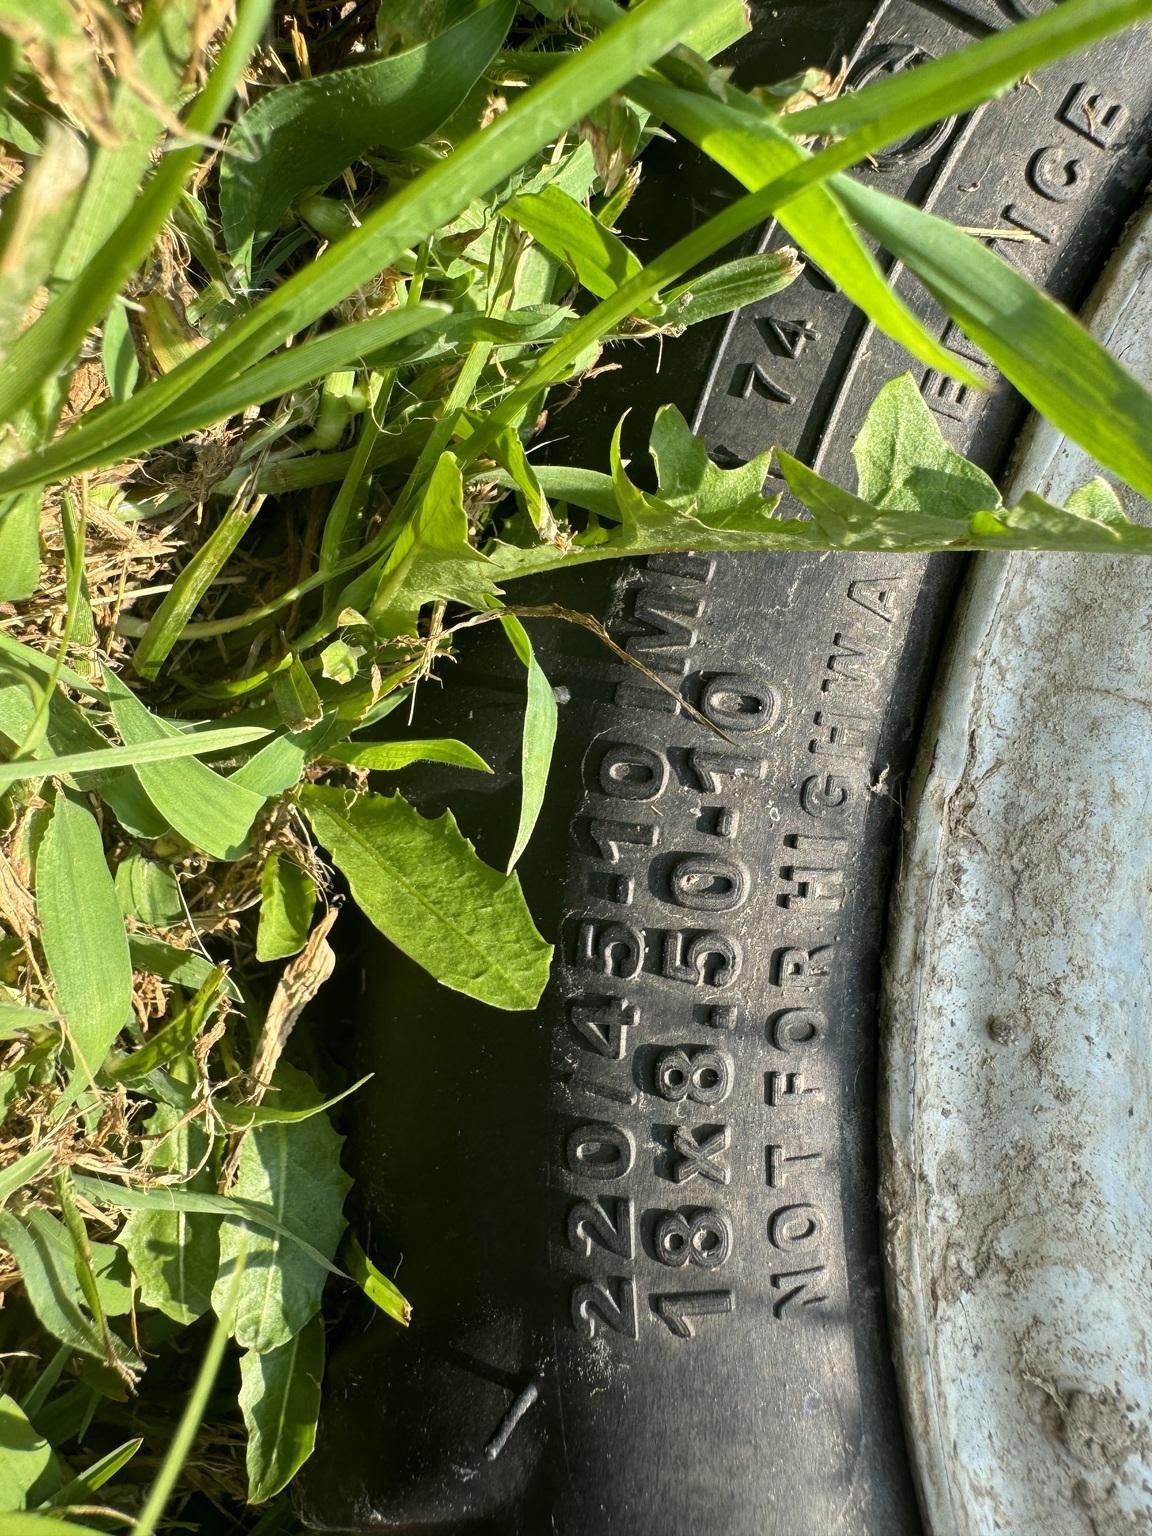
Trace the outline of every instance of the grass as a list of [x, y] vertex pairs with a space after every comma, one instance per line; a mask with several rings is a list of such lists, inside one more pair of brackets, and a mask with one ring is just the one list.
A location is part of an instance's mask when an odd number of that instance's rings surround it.
[[[1152, 399], [1061, 310], [966, 233], [868, 191], [846, 173], [885, 144], [1000, 93], [1062, 54], [1150, 16], [1152, 0], [1073, 0], [967, 50], [847, 96], [823, 73], [747, 96], [708, 62], [747, 25], [734, 0], [648, 0], [627, 13], [609, 0], [369, 0], [352, 7], [239, 0], [232, 24], [208, 0], [144, 0], [85, 15], [62, 0], [14, 0], [0, 11], [0, 189], [0, 1212], [0, 1506], [13, 1530], [292, 1531], [290, 1481], [311, 1450], [323, 1363], [322, 1289], [359, 1288], [401, 1327], [411, 1309], [345, 1223], [339, 1104], [351, 1093], [308, 1021], [352, 917], [333, 898], [345, 886], [364, 915], [446, 985], [502, 1009], [531, 1009], [546, 982], [552, 950], [534, 926], [514, 872], [545, 793], [556, 723], [554, 696], [531, 647], [530, 621], [557, 608], [517, 609], [515, 580], [575, 563], [673, 549], [1093, 549], [1140, 554], [1151, 541], [1099, 479], [1058, 509], [1031, 497], [1005, 508], [993, 483], [946, 447], [908, 375], [885, 386], [858, 441], [855, 492], [780, 453], [775, 461], [807, 515], [786, 519], [761, 492], [772, 452], [740, 470], [719, 470], [670, 407], [651, 423], [657, 487], [636, 484], [617, 444], [604, 465], [538, 465], [531, 450], [548, 413], [605, 361], [788, 286], [809, 254], [915, 360], [960, 370], [888, 288], [868, 238], [896, 254], [1019, 389], [1126, 483], [1152, 491]], [[374, 732], [483, 622], [498, 621], [526, 671], [520, 816], [506, 871], [483, 865], [450, 816], [433, 823], [371, 787], [370, 773], [428, 759], [486, 772], [467, 743]], [[654, 132], [680, 133], [735, 180], [725, 209], [665, 250], [633, 249], [618, 232]], [[775, 215], [798, 249], [732, 260], [730, 247]]]

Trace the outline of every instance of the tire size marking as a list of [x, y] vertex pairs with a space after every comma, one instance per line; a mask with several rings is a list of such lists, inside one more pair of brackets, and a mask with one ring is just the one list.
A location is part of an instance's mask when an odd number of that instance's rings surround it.
[[[854, 847], [877, 778], [876, 751], [885, 703], [883, 680], [906, 619], [903, 574], [853, 575], [835, 605], [814, 693], [787, 705], [774, 681], [722, 654], [693, 665], [715, 562], [708, 557], [678, 555], [650, 561], [623, 602], [627, 647], [687, 691], [734, 745], [703, 741], [694, 722], [654, 732], [651, 711], [667, 709], [630, 678], [618, 685], [613, 729], [592, 741], [584, 760], [585, 799], [572, 829], [587, 867], [588, 908], [570, 918], [565, 953], [572, 983], [559, 1071], [571, 1113], [561, 1156], [567, 1191], [562, 1242], [572, 1276], [568, 1314], [577, 1333], [619, 1349], [686, 1346], [751, 1315], [795, 1326], [830, 1299], [842, 1270], [839, 1228], [825, 1213], [835, 1206], [839, 1086], [829, 1072], [836, 1025], [826, 1001], [836, 961], [836, 932], [856, 878]], [[766, 978], [747, 968], [748, 917], [767, 903], [776, 910], [775, 945]], [[768, 802], [779, 861], [740, 857]], [[780, 774], [798, 751], [810, 764], [781, 793]], [[760, 1145], [748, 1144], [750, 1098], [763, 1118]], [[747, 1180], [761, 1169], [753, 1199]]]

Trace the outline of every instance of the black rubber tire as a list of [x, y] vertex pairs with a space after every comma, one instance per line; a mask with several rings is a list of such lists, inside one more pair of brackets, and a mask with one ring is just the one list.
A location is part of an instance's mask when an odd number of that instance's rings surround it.
[[[535, 624], [536, 649], [563, 702], [554, 777], [522, 878], [543, 931], [558, 944], [553, 983], [536, 1016], [500, 1015], [440, 989], [379, 940], [366, 947], [366, 987], [345, 1054], [374, 1080], [356, 1096], [347, 1158], [373, 1253], [393, 1256], [416, 1314], [408, 1332], [357, 1304], [333, 1331], [318, 1451], [303, 1475], [302, 1515], [319, 1529], [581, 1536], [905, 1536], [920, 1531], [886, 1330], [877, 1223], [874, 1099], [877, 975], [903, 779], [962, 559], [837, 556], [670, 557], [572, 574], [546, 595], [604, 618], [617, 638], [741, 743], [729, 750], [580, 629]], [[1152, 81], [1146, 58], [1125, 42], [1041, 77], [983, 112], [920, 137], [878, 163], [878, 181], [972, 227], [1030, 229], [1038, 238], [1001, 249], [1070, 304], [1083, 295], [1145, 187]], [[603, 462], [608, 434], [626, 404], [637, 444], [657, 403], [674, 398], [728, 463], [777, 441], [851, 484], [847, 448], [876, 389], [908, 361], [811, 268], [792, 289], [710, 334], [702, 327], [659, 350], [639, 347], [548, 425], [562, 457]], [[827, 0], [762, 11], [740, 67], [753, 80], [850, 57], [854, 81], [946, 50], [1019, 14], [1023, 0], [869, 4]], [[486, 858], [505, 862], [514, 816], [523, 674], [495, 632], [478, 634], [442, 692], [422, 690], [420, 732], [462, 735], [498, 766], [494, 779], [421, 769], [403, 787], [429, 814], [450, 803]], [[923, 392], [952, 438], [993, 472], [1002, 469], [1025, 411], [1006, 386], [980, 396], [929, 375]], [[633, 224], [659, 244], [729, 191], [681, 151], [654, 152]], [[960, 352], [973, 349], [937, 315], [931, 321]], [[931, 319], [933, 306], [901, 279], [908, 300]]]

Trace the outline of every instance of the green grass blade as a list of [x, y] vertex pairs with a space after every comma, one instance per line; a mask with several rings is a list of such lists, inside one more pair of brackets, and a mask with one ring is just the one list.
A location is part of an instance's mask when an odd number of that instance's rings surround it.
[[118, 767], [136, 767], [142, 764], [157, 764], [183, 758], [196, 758], [234, 749], [267, 737], [271, 733], [264, 727], [225, 727], [170, 738], [85, 752], [0, 764], [0, 791], [27, 779], [95, 772]]
[[209, 1340], [191, 1393], [153, 1485], [132, 1529], [132, 1536], [153, 1536], [186, 1462], [191, 1454], [195, 1438], [208, 1405], [230, 1336], [231, 1324], [245, 1269], [245, 1255], [243, 1251], [237, 1255], [228, 1293], [228, 1304], [222, 1308]]
[[[876, 325], [924, 363], [979, 387], [979, 380], [929, 332], [896, 295], [841, 206], [824, 186], [815, 186], [794, 198], [786, 209], [773, 208], [784, 228]], [[777, 127], [770, 114], [742, 110], [736, 106], [653, 80], [636, 83], [630, 92], [640, 104], [664, 120], [752, 191], [761, 191], [792, 168], [805, 162], [806, 152]]]
[[781, 117], [780, 125], [799, 138], [827, 134], [849, 136], [830, 150], [833, 158], [851, 154], [841, 165], [854, 164], [872, 152], [949, 116], [966, 111], [994, 97], [1026, 76], [1152, 15], [1152, 0], [1064, 0], [1064, 4], [1004, 29], [948, 55], [886, 77], [837, 99]]
[[105, 423], [110, 433], [100, 448], [104, 458], [138, 452], [189, 433], [306, 386], [332, 372], [419, 331], [428, 331], [451, 315], [447, 305], [427, 304], [393, 311], [335, 329], [258, 363], [230, 382], [198, 389], [179, 401], [161, 421], [152, 420], [150, 410], [133, 411], [134, 400], [100, 414], [93, 411], [88, 419], [93, 429]]
[[251, 481], [246, 481], [234, 497], [216, 527], [179, 574], [157, 608], [137, 646], [133, 659], [134, 669], [141, 678], [154, 679], [200, 603], [252, 524], [265, 500], [264, 495], [251, 495]]
[[[210, 380], [221, 386], [327, 312], [510, 175], [530, 157], [676, 44], [686, 29], [722, 12], [727, 0], [648, 0], [530, 89], [505, 112], [367, 216], [359, 227], [328, 249], [319, 259], [288, 279], [223, 334], [163, 378], [142, 388], [130, 403], [137, 430], [144, 405], [149, 421], [158, 418], [189, 392]], [[0, 493], [39, 486], [82, 469], [114, 461], [118, 453], [107, 457], [111, 411], [102, 415], [97, 432], [84, 423], [60, 438], [55, 444], [0, 475]], [[44, 376], [44, 363], [31, 339], [44, 324], [44, 316], [17, 344], [25, 349], [19, 371], [13, 372], [14, 357], [0, 372], [0, 415], [28, 389], [27, 376]]]
[[543, 804], [557, 730], [558, 710], [554, 692], [536, 658], [529, 636], [518, 618], [510, 614], [501, 615], [500, 622], [514, 650], [527, 671], [527, 694], [522, 733], [521, 776], [522, 783], [520, 816], [514, 843], [505, 872], [511, 874], [530, 839]]
[[0, 1209], [4, 1206], [8, 1199], [26, 1184], [37, 1177], [53, 1159], [56, 1149], [53, 1143], [47, 1142], [21, 1155], [0, 1171]]
[[946, 221], [844, 177], [835, 184], [837, 195], [856, 219], [914, 272], [938, 301], [1033, 406], [1071, 438], [1144, 495], [1152, 497], [1152, 394], [1099, 344], [1073, 316], [998, 255]]
[[46, 1503], [46, 1507], [65, 1507], [69, 1505], [93, 1502], [92, 1495], [129, 1463], [143, 1444], [142, 1437], [130, 1440], [96, 1460], [85, 1471], [62, 1486]]
[[[101, 319], [130, 275], [144, 260], [202, 152], [199, 143], [167, 154], [124, 220], [83, 269], [49, 303], [37, 321], [17, 340], [0, 366], [0, 421], [9, 422], [23, 409], [35, 388], [64, 370], [79, 349], [89, 329]], [[264, 31], [272, 0], [239, 0], [236, 20], [205, 86], [188, 114], [187, 129], [198, 137], [212, 133], [232, 100], [235, 85]]]

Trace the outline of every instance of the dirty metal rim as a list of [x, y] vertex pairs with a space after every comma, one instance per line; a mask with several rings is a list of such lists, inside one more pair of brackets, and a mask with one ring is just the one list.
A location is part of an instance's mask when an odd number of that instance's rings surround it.
[[[995, 1532], [1084, 1536], [1152, 1530], [1152, 902], [1152, 570], [1140, 559], [1029, 555], [975, 560], [930, 708], [912, 794], [886, 960], [884, 1124], [881, 1185], [890, 1301], [909, 1441], [926, 1522], [933, 1536], [983, 1536]], [[1093, 331], [1142, 379], [1152, 379], [1152, 216], [1144, 210], [1103, 277], [1085, 316]], [[1060, 501], [1095, 474], [1095, 465], [1051, 427], [1035, 422], [1024, 440], [1014, 483]], [[1152, 517], [1126, 492], [1127, 511]]]

